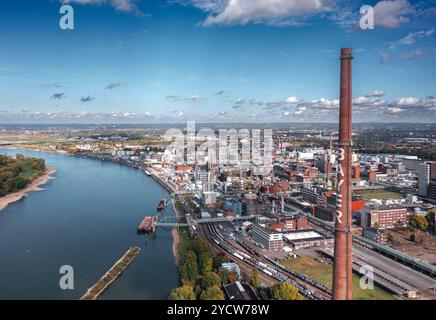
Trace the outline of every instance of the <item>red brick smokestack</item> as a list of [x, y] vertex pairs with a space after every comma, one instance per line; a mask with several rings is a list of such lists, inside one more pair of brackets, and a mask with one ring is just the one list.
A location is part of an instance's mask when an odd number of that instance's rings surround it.
[[339, 159], [337, 194], [337, 206], [335, 226], [335, 239], [334, 262], [333, 285], [333, 300], [352, 300], [352, 236], [351, 232], [352, 218], [352, 113], [352, 49], [348, 48], [341, 49], [340, 94], [339, 135]]

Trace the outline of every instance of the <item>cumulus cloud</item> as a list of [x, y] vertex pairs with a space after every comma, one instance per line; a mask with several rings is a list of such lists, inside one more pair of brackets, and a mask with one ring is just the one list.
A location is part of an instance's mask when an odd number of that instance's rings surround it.
[[175, 2], [194, 6], [210, 14], [203, 23], [204, 26], [221, 25], [244, 25], [248, 23], [264, 23], [277, 26], [301, 24], [296, 18], [331, 11], [333, 7], [330, 4], [337, 1], [327, 0], [306, 0], [304, 1], [298, 0], [220, 0], [179, 0]]
[[83, 97], [79, 100], [83, 103], [90, 102], [96, 99], [94, 98], [96, 97], [86, 96], [84, 97]]
[[409, 106], [416, 105], [420, 104], [422, 100], [420, 98], [414, 97], [405, 97], [397, 99], [396, 99], [394, 103], [398, 106]]
[[374, 8], [374, 22], [376, 27], [395, 28], [399, 27], [404, 24], [408, 23], [410, 20], [410, 16], [416, 12], [415, 8], [406, 0], [384, 0], [377, 3]]
[[370, 94], [367, 96], [376, 97], [381, 97], [385, 95], [385, 92], [382, 90], [375, 90]]
[[297, 97], [293, 96], [290, 97], [288, 97], [285, 101], [287, 102], [285, 103], [293, 104], [298, 103], [300, 101]]
[[352, 103], [354, 104], [352, 105], [363, 106], [373, 106], [384, 105], [388, 102], [387, 101], [383, 99], [370, 97], [366, 96], [361, 96], [353, 99]]

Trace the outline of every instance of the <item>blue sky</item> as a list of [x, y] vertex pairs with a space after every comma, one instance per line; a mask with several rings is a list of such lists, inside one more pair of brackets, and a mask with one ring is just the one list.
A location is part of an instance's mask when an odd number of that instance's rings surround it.
[[[336, 122], [338, 111], [339, 53], [340, 47], [352, 47], [355, 53], [354, 67], [354, 121], [405, 121], [434, 122], [436, 118], [436, 78], [435, 74], [436, 56], [436, 1], [416, 1], [274, 0], [121, 0], [17, 0], [0, 2], [0, 122], [175, 122], [190, 120], [202, 121], [295, 122]], [[364, 3], [375, 8], [375, 30], [358, 29], [359, 9]], [[64, 2], [74, 7], [75, 30], [61, 30], [59, 26], [59, 9]]]

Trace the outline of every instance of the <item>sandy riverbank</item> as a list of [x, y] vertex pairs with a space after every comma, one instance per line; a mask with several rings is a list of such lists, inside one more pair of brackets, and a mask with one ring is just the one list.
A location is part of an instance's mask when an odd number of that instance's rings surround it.
[[39, 177], [32, 182], [25, 188], [19, 191], [12, 193], [0, 198], [0, 212], [10, 204], [18, 201], [27, 196], [29, 192], [36, 191], [40, 191], [45, 189], [39, 187], [45, 184], [50, 180], [55, 178], [51, 176], [57, 171], [53, 168], [48, 168], [43, 175]]
[[178, 246], [179, 246], [180, 242], [180, 236], [177, 229], [175, 227], [172, 231], [173, 239], [173, 252], [176, 262], [177, 266], [179, 263]]
[[[172, 232], [173, 240], [173, 254], [175, 258], [177, 266], [179, 263], [179, 258], [178, 249], [180, 242], [180, 236], [177, 228], [173, 228]], [[173, 200], [172, 206], [173, 204], [173, 210], [175, 213], [177, 221], [178, 221], [179, 217], [179, 214], [175, 205], [175, 201]]]

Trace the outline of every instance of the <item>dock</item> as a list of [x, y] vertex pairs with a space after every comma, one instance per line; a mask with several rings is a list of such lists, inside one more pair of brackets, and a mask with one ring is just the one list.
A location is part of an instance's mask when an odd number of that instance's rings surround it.
[[96, 300], [110, 284], [116, 280], [140, 252], [140, 247], [130, 247], [127, 251], [97, 282], [90, 288], [87, 291], [79, 300]]
[[139, 225], [137, 229], [138, 233], [153, 233], [155, 230], [155, 225], [159, 218], [158, 216], [145, 216], [141, 223]]

